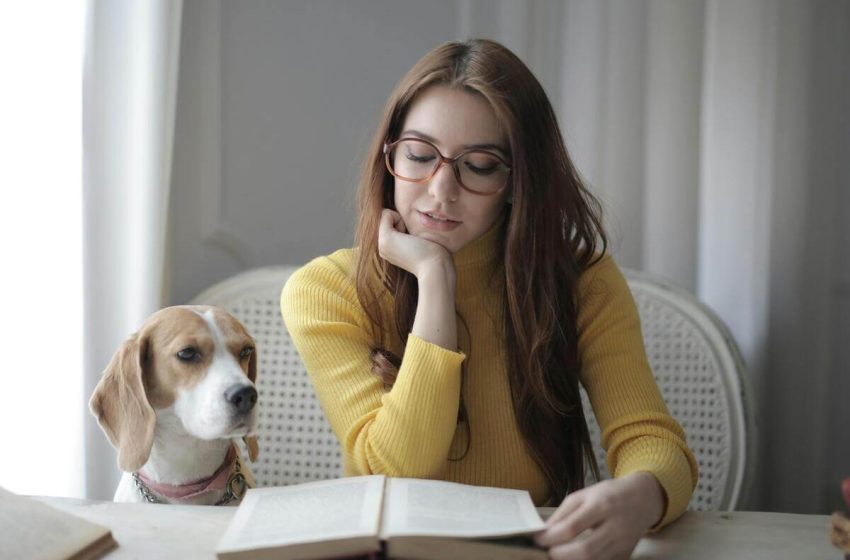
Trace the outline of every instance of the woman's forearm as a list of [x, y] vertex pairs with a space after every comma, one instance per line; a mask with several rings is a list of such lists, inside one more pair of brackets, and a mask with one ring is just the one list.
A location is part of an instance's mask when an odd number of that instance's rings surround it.
[[418, 298], [417, 309], [411, 332], [423, 340], [453, 351], [458, 349], [455, 305], [456, 282], [454, 265], [450, 258], [435, 260], [422, 267], [422, 271], [417, 271], [418, 289]]

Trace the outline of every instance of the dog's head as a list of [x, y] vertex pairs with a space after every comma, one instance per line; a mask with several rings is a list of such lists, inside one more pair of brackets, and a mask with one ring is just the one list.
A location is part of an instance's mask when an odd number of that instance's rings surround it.
[[257, 358], [254, 341], [242, 324], [221, 308], [202, 306], [174, 306], [155, 312], [137, 332], [129, 337], [114, 354], [90, 400], [90, 408], [111, 443], [118, 451], [118, 467], [127, 472], [136, 471], [147, 462], [153, 444], [157, 409], [172, 408], [188, 433], [201, 439], [245, 437], [251, 460], [256, 460], [258, 449], [255, 436], [257, 391], [255, 387]]

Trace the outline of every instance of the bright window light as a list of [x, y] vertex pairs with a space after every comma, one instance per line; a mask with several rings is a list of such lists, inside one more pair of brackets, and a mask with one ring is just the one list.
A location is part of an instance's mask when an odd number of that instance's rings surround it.
[[0, 232], [3, 245], [0, 284], [4, 301], [0, 333], [4, 403], [0, 407], [0, 418], [5, 448], [0, 466], [0, 485], [16, 493], [82, 497], [84, 493], [83, 423], [85, 408], [82, 350], [82, 84], [85, 2], [79, 0], [48, 3], [34, 2], [7, 3], [3, 10], [3, 31], [0, 35], [0, 52], [4, 52], [3, 86], [0, 90], [0, 134], [3, 163], [0, 170]]

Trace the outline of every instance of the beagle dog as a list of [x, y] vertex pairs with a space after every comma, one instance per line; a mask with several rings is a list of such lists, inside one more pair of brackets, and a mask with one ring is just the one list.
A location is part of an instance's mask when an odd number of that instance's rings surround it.
[[131, 335], [114, 354], [90, 400], [90, 408], [111, 443], [118, 451], [118, 465], [124, 472], [114, 497], [115, 501], [132, 502], [179, 503], [193, 505], [237, 505], [246, 489], [255, 485], [253, 477], [241, 457], [233, 438], [244, 438], [252, 463], [258, 456], [258, 447], [255, 434], [257, 418], [257, 392], [255, 387], [257, 358], [254, 341], [242, 324], [224, 310], [207, 306], [174, 306], [155, 312], [135, 334]]

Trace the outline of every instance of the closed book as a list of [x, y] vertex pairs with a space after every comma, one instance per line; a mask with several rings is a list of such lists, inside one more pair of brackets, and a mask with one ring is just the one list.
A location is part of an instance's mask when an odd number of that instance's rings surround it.
[[2, 558], [8, 560], [94, 560], [118, 545], [112, 537], [110, 529], [52, 507], [29, 497], [20, 496], [0, 487], [0, 550]]

